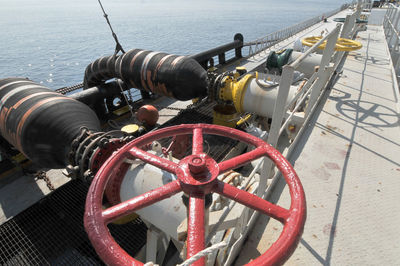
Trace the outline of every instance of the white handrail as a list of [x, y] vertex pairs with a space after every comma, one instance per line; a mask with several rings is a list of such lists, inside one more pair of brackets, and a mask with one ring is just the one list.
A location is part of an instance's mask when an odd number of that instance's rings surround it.
[[[305, 85], [305, 88], [295, 97], [301, 97], [301, 99], [296, 105], [295, 110], [305, 99], [306, 95], [310, 95], [309, 105], [313, 108], [305, 115], [305, 121], [308, 121], [319, 100], [322, 91], [326, 85], [342, 58], [344, 53], [335, 53], [334, 49], [340, 30], [340, 25], [322, 39], [328, 41], [322, 57], [318, 72], [315, 73]], [[267, 142], [274, 147], [277, 147], [279, 137], [282, 132], [282, 122], [290, 121], [293, 115], [289, 115], [289, 119], [284, 120], [287, 110], [287, 101], [289, 90], [293, 80], [293, 74], [295, 69], [306, 56], [304, 56], [289, 65], [285, 65], [283, 68], [282, 76], [274, 109]], [[279, 177], [279, 173], [274, 174], [271, 160], [265, 159], [261, 165], [261, 170], [259, 182], [257, 190], [257, 195], [264, 198], [270, 194]], [[247, 219], [247, 215], [245, 221], [238, 229], [239, 237], [232, 243], [229, 255], [224, 265], [230, 265], [240, 249], [241, 244], [246, 237], [250, 229], [253, 227], [258, 216], [258, 212], [251, 213]], [[264, 39], [269, 41], [271, 37], [271, 43], [264, 42], [263, 47], [268, 47], [274, 40], [273, 38], [288, 37], [286, 34], [290, 33], [288, 29], [275, 33]], [[313, 46], [310, 50], [315, 50], [319, 46], [320, 42]], [[301, 135], [297, 135], [293, 142], [296, 143]], [[248, 49], [256, 52], [254, 46]], [[289, 146], [289, 151], [293, 150], [293, 146]], [[304, 131], [304, 127], [301, 127], [300, 132]], [[296, 32], [295, 27], [291, 32]]]
[[296, 94], [293, 98], [285, 107], [285, 112], [289, 110], [289, 108], [295, 104], [302, 94], [303, 96], [304, 91], [308, 90], [308, 89], [315, 80], [316, 80], [317, 76], [317, 72], [315, 72], [306, 82], [303, 86]]
[[393, 66], [397, 75], [397, 79], [399, 83], [400, 65], [400, 55], [399, 51], [400, 35], [399, 29], [400, 15], [400, 8], [392, 4], [389, 4], [389, 7], [385, 15], [383, 25], [387, 43], [388, 45], [390, 54], [393, 62]]
[[340, 31], [340, 27], [337, 27], [327, 35], [325, 36], [315, 44], [298, 58], [293, 62], [291, 64], [292, 67], [296, 69], [301, 63], [305, 58], [306, 58], [312, 53], [317, 50], [319, 46], [329, 38], [330, 38], [335, 34], [336, 34]]
[[290, 112], [290, 114], [287, 119], [286, 119], [279, 132], [279, 135], [281, 135], [291, 120], [291, 119], [296, 112], [297, 112], [301, 105], [306, 99], [306, 97], [310, 94], [312, 89], [313, 89], [313, 86], [310, 86], [310, 87], [307, 91], [302, 97], [296, 104], [295, 108]]

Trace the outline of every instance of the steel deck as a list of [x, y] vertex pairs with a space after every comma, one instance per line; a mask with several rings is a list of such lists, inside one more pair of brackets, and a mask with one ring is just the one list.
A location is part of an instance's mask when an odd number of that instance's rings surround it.
[[[307, 200], [308, 214], [305, 230], [298, 248], [286, 265], [353, 265], [400, 264], [400, 233], [397, 227], [400, 221], [400, 155], [399, 96], [387, 46], [381, 26], [368, 26], [368, 30], [359, 34], [358, 40], [364, 44], [362, 50], [349, 54], [343, 69], [343, 74], [331, 90], [327, 91], [294, 152], [290, 158], [304, 185]], [[43, 180], [34, 181], [32, 177], [21, 177], [0, 189], [0, 224], [14, 216], [18, 213], [49, 193]], [[240, 265], [264, 252], [268, 247], [280, 234], [282, 226], [277, 222], [260, 217], [236, 263]], [[312, 35], [319, 35], [322, 30], [331, 29], [337, 24], [330, 19], [328, 23], [321, 22], [306, 30], [255, 56], [239, 62], [250, 71], [258, 68], [264, 64], [269, 51], [282, 49], [291, 45], [299, 38]], [[271, 200], [284, 207], [289, 207], [290, 201], [289, 195], [283, 179], [277, 185]], [[57, 188], [69, 180], [63, 177], [58, 169], [49, 177]], [[165, 109], [160, 112], [160, 124], [178, 114], [177, 110]], [[183, 108], [191, 102], [175, 102], [165, 98], [159, 105]], [[345, 17], [349, 11], [344, 10], [333, 17]], [[27, 187], [32, 189], [21, 194], [21, 187]]]
[[[286, 265], [400, 265], [400, 232], [398, 228], [400, 221], [400, 148], [399, 99], [398, 88], [382, 26], [369, 25], [367, 31], [359, 32], [357, 39], [364, 45], [361, 50], [350, 53], [344, 65], [342, 75], [331, 89], [327, 90], [298, 145], [295, 149], [291, 159], [302, 182], [306, 193], [308, 215], [303, 236], [297, 249]], [[241, 266], [250, 257], [255, 257], [264, 252], [279, 235], [282, 228], [279, 222], [273, 220], [265, 227], [268, 221], [265, 217], [259, 217], [255, 227], [236, 263]], [[282, 178], [274, 191], [271, 200], [284, 207], [289, 208], [290, 199], [286, 184]]]

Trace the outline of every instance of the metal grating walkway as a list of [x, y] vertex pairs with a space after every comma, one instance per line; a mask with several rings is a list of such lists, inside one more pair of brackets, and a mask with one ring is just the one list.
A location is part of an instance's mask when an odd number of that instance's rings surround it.
[[[103, 265], [91, 245], [83, 228], [83, 221], [84, 205], [88, 188], [87, 185], [78, 180], [73, 180], [55, 191], [37, 203], [0, 226], [0, 265], [4, 266], [13, 265]], [[130, 254], [136, 254], [145, 243], [147, 228], [141, 220], [138, 219], [123, 225], [109, 225], [110, 233], [122, 247]]]
[[[213, 107], [217, 104], [214, 102], [204, 102], [193, 108], [182, 110], [175, 116], [160, 126], [159, 128], [163, 128], [176, 125], [187, 124], [205, 123], [209, 124], [213, 124]], [[206, 153], [213, 158], [218, 162], [222, 161], [225, 157], [239, 142], [228, 137], [214, 135], [210, 135], [204, 134], [205, 149]], [[192, 149], [191, 144], [187, 148], [186, 156], [192, 154]], [[166, 139], [160, 143], [165, 147], [168, 147], [170, 139], [167, 141]], [[190, 136], [190, 140], [192, 139]]]
[[[367, 31], [360, 32], [357, 39], [364, 45], [361, 50], [350, 53], [343, 67], [343, 73], [338, 81], [322, 100], [291, 158], [296, 170], [302, 181], [306, 193], [308, 214], [303, 236], [297, 249], [286, 265], [400, 265], [400, 232], [398, 228], [400, 223], [400, 137], [398, 89], [392, 75], [392, 67], [382, 26], [369, 26]], [[264, 252], [279, 235], [282, 227], [277, 221], [271, 221], [264, 230], [267, 219], [260, 217], [242, 253], [249, 257], [255, 257]], [[271, 200], [284, 207], [289, 207], [290, 202], [287, 187], [281, 179]], [[240, 256], [236, 264], [240, 265], [245, 262]]]

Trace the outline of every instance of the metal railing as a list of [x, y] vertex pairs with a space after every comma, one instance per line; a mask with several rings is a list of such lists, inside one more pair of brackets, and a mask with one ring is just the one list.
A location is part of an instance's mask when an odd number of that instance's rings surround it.
[[[275, 147], [276, 147], [280, 136], [290, 122], [294, 114], [308, 97], [309, 99], [305, 112], [304, 120], [311, 114], [322, 91], [333, 73], [336, 62], [340, 60], [340, 57], [334, 58], [334, 49], [342, 26], [337, 25], [337, 27], [308, 50], [300, 57], [292, 63], [283, 67], [282, 77], [275, 106], [270, 130], [268, 139], [268, 143]], [[293, 82], [294, 71], [300, 66], [301, 62], [311, 54], [317, 50], [319, 45], [323, 43], [325, 40], [327, 43], [323, 53], [320, 65], [317, 72], [313, 74], [311, 78], [306, 82], [301, 90], [297, 92], [295, 98], [299, 99], [296, 104], [293, 110], [290, 111], [291, 104], [286, 104], [290, 88]], [[284, 119], [288, 111], [289, 113], [288, 118]], [[331, 59], [335, 59], [337, 61], [332, 61]]]
[[[270, 129], [268, 139], [268, 143], [277, 148], [278, 139], [291, 121], [294, 115], [305, 102], [308, 98], [308, 102], [305, 109], [304, 120], [305, 122], [313, 112], [325, 87], [338, 67], [345, 53], [340, 51], [335, 52], [335, 45], [339, 37], [353, 38], [359, 26], [355, 23], [362, 10], [362, 5], [360, 1], [357, 6], [357, 10], [351, 15], [347, 16], [344, 24], [337, 24], [336, 28], [324, 37], [293, 62], [283, 67], [282, 75], [277, 98], [275, 105]], [[296, 94], [290, 103], [286, 105], [290, 87], [293, 82], [294, 71], [298, 69], [304, 59], [317, 50], [319, 45], [326, 41], [326, 46], [323, 52], [321, 61], [317, 71], [309, 78], [303, 86]], [[271, 165], [263, 170], [270, 171]], [[262, 175], [267, 177], [270, 173], [266, 173]]]
[[394, 69], [399, 82], [400, 70], [400, 55], [399, 46], [400, 36], [399, 32], [400, 24], [400, 8], [392, 4], [390, 4], [385, 15], [383, 24], [384, 32], [389, 49], [390, 54], [393, 64]]
[[[218, 61], [218, 65], [223, 65], [242, 57], [243, 35], [237, 32], [234, 37], [234, 41], [206, 51], [194, 55], [188, 56], [199, 62], [198, 63], [204, 68], [207, 69], [216, 65], [216, 58]], [[228, 54], [234, 52], [234, 56]]]
[[[286, 39], [310, 27], [315, 25], [323, 20], [323, 18], [327, 18], [349, 7], [352, 4], [344, 4], [339, 8], [299, 23], [267, 35], [250, 42], [243, 43], [243, 36], [239, 33], [234, 36], [234, 41], [218, 47], [190, 56], [192, 58], [199, 62], [205, 69], [215, 66], [220, 66], [228, 64], [242, 57], [250, 57]], [[248, 47], [248, 53], [246, 54], [243, 50], [244, 47]]]
[[[277, 149], [279, 138], [295, 114], [308, 98], [308, 103], [304, 113], [303, 124], [294, 140], [284, 154], [289, 160], [291, 154], [305, 129], [307, 124], [321, 99], [329, 82], [340, 65], [346, 52], [335, 52], [335, 46], [342, 29], [347, 28], [344, 35], [353, 37], [358, 27], [355, 22], [361, 12], [362, 5], [358, 2], [356, 15], [351, 15], [347, 17], [343, 27], [339, 24], [329, 33], [304, 53], [304, 54], [289, 65], [284, 65], [278, 93], [274, 108], [272, 119], [267, 142]], [[327, 41], [318, 70], [309, 79], [296, 94], [288, 105], [287, 100], [290, 88], [293, 82], [294, 72], [309, 55], [318, 49], [318, 47], [323, 41]], [[257, 164], [255, 172], [260, 168], [261, 170], [259, 182], [257, 190], [257, 196], [267, 198], [272, 192], [276, 183], [279, 179], [280, 174], [273, 171], [273, 164], [271, 160], [265, 159]], [[232, 245], [231, 251], [225, 265], [230, 265], [240, 248], [249, 231], [254, 225], [257, 220], [259, 213], [245, 210], [242, 215], [247, 218], [242, 223], [243, 227], [237, 239]], [[295, 107], [291, 109], [294, 103]]]
[[364, 1], [364, 4], [363, 9], [367, 10], [371, 10], [373, 7], [373, 1], [371, 0], [366, 0], [368, 1]]
[[258, 53], [300, 32], [316, 24], [321, 21], [322, 21], [323, 17], [329, 17], [347, 8], [350, 5], [342, 5], [341, 7], [326, 13], [320, 16], [315, 17], [304, 21], [292, 26], [283, 29], [272, 33], [265, 36], [257, 39], [253, 41], [245, 43], [244, 46], [249, 46], [248, 54], [245, 56], [249, 57], [253, 56]]

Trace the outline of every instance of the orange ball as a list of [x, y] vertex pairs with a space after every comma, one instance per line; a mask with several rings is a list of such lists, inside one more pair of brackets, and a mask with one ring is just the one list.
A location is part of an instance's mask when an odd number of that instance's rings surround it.
[[138, 110], [136, 115], [137, 119], [141, 122], [143, 122], [150, 126], [154, 126], [157, 122], [159, 117], [159, 113], [157, 109], [154, 106], [150, 105], [142, 105]]

